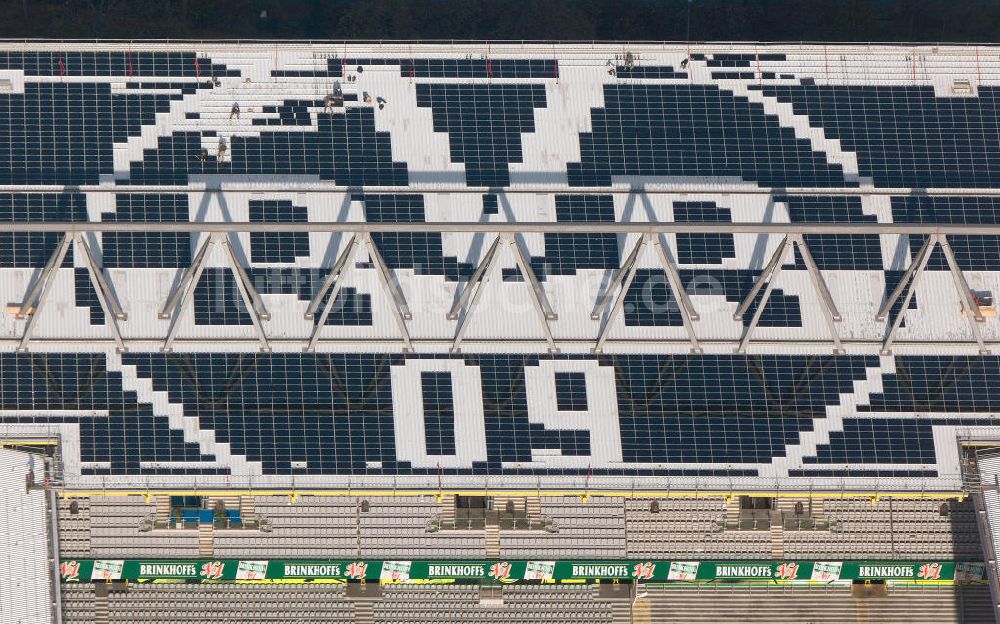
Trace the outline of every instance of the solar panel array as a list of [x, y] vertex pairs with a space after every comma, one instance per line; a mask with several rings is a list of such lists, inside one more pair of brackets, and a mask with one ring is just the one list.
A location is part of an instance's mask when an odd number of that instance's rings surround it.
[[[665, 234], [643, 248], [616, 319], [589, 319], [594, 300], [639, 242], [634, 235], [593, 232], [519, 234], [513, 238], [557, 313], [549, 322], [564, 352], [548, 353], [530, 297], [529, 279], [500, 244], [498, 280], [488, 284], [462, 353], [447, 352], [457, 325], [444, 317], [495, 240], [493, 234], [388, 231], [370, 237], [411, 306], [415, 353], [402, 353], [376, 258], [365, 244], [351, 257], [315, 354], [298, 352], [320, 316], [302, 317], [350, 235], [271, 231], [227, 236], [228, 243], [269, 310], [274, 353], [246, 352], [255, 312], [245, 305], [230, 258], [215, 248], [185, 305], [193, 312], [181, 326], [195, 338], [164, 354], [147, 345], [162, 338], [169, 320], [151, 318], [190, 263], [202, 238], [183, 233], [138, 231], [86, 235], [128, 316], [122, 332], [146, 345], [119, 354], [102, 342], [109, 324], [79, 248], [71, 250], [40, 328], [47, 353], [0, 353], [0, 431], [71, 424], [80, 440], [79, 472], [83, 477], [254, 474], [267, 477], [516, 476], [825, 477], [944, 477], [957, 468], [936, 433], [974, 427], [995, 430], [997, 356], [939, 352], [937, 344], [969, 342], [943, 252], [935, 250], [901, 331], [929, 345], [887, 356], [866, 345], [832, 356], [802, 252], [779, 258], [782, 271], [756, 326], [762, 342], [785, 342], [776, 352], [731, 353], [766, 295], [760, 290], [740, 319], [732, 316], [759, 277], [782, 237], [732, 233], [727, 223], [998, 224], [998, 198], [992, 195], [1000, 159], [1000, 62], [974, 63], [967, 50], [951, 47], [920, 70], [892, 49], [879, 49], [877, 71], [869, 54], [845, 49], [837, 77], [817, 47], [791, 53], [650, 51], [635, 55], [616, 50], [542, 52], [415, 48], [414, 52], [212, 46], [210, 51], [116, 51], [93, 45], [55, 51], [0, 51], [0, 72], [14, 79], [0, 97], [0, 177], [1, 222], [185, 223], [189, 221], [422, 223], [426, 221], [600, 223], [651, 221], [718, 224], [718, 232]], [[843, 339], [877, 346], [887, 328], [871, 320], [926, 240], [920, 235], [805, 234], [804, 241], [844, 314]], [[61, 233], [0, 233], [1, 291], [10, 303], [19, 301], [61, 241]], [[1000, 246], [995, 235], [950, 235], [948, 240], [974, 291], [1000, 289]], [[706, 355], [687, 354], [679, 299], [654, 247], [676, 262], [681, 285], [702, 317], [695, 328], [709, 344]], [[603, 322], [616, 323], [603, 354], [588, 351]], [[22, 320], [0, 326], [6, 344], [18, 341]], [[976, 77], [973, 93], [956, 93], [951, 80]], [[60, 349], [60, 331], [93, 343]], [[927, 188], [978, 189], [978, 194], [934, 195]], [[1000, 337], [992, 316], [982, 324], [990, 342]], [[643, 192], [644, 185], [675, 184], [671, 193]], [[334, 184], [332, 191], [303, 192], [301, 186]]]

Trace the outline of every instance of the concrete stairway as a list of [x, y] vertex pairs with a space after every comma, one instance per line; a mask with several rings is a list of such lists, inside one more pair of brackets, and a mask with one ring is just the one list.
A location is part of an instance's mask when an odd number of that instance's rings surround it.
[[200, 523], [198, 526], [198, 552], [199, 558], [207, 559], [214, 557], [214, 526], [209, 523]]

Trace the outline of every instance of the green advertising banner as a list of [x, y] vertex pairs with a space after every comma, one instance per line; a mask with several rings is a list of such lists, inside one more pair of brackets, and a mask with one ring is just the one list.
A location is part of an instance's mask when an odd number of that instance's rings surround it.
[[807, 561], [768, 562], [656, 561], [415, 561], [393, 560], [315, 561], [250, 560], [93, 560], [65, 560], [60, 567], [62, 582], [118, 581], [165, 582], [207, 581], [344, 582], [359, 581], [393, 583], [467, 581], [494, 583], [613, 581], [622, 582], [728, 582], [825, 583], [860, 580], [890, 580], [920, 582], [972, 582], [984, 579], [984, 563], [936, 561], [909, 562]]

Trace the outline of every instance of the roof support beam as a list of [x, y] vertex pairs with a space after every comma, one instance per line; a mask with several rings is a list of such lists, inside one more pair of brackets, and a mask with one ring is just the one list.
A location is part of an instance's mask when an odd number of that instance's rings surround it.
[[889, 312], [920, 265], [920, 261], [927, 255], [933, 244], [934, 237], [929, 235], [923, 245], [892, 292], [881, 307], [876, 316], [877, 321], [884, 321]]
[[504, 233], [500, 236], [505, 239], [506, 243], [514, 252], [515, 260], [525, 280], [529, 285], [532, 291], [534, 301], [549, 335], [550, 346], [554, 349], [547, 321], [554, 320], [558, 318], [546, 296], [542, 287], [530, 264], [529, 260], [513, 233]]
[[601, 314], [607, 309], [613, 293], [618, 292], [614, 297], [614, 302], [599, 332], [597, 340], [592, 352], [601, 353], [604, 345], [610, 334], [611, 328], [623, 309], [624, 301], [638, 271], [639, 260], [644, 250], [651, 245], [655, 248], [682, 318], [683, 323], [691, 344], [691, 352], [698, 355], [702, 350], [693, 327], [693, 321], [698, 319], [681, 281], [675, 265], [661, 244], [658, 237], [645, 232], [639, 239], [621, 267], [617, 271], [607, 289], [599, 298], [592, 314], [592, 319], [598, 320]]
[[775, 271], [784, 255], [787, 251], [788, 237], [785, 236], [775, 251], [764, 269], [755, 282], [748, 294], [738, 307], [733, 317], [735, 321], [742, 321], [743, 316], [749, 308], [757, 294]]
[[645, 237], [641, 235], [636, 244], [625, 261], [622, 266], [615, 270], [611, 280], [603, 293], [599, 294], [591, 314], [591, 320], [599, 320], [610, 304], [617, 289], [631, 269], [644, 245]]
[[270, 315], [265, 306], [263, 300], [254, 286], [245, 269], [242, 265], [237, 257], [230, 241], [227, 236], [220, 236], [219, 240], [223, 246], [237, 282], [245, 288], [252, 302], [252, 307], [249, 303], [246, 308], [261, 320], [270, 320]]
[[[471, 296], [465, 315], [460, 319], [451, 350], [452, 353], [458, 353], [470, 320], [483, 290], [499, 268], [499, 252], [501, 244], [511, 249], [517, 266], [530, 292], [532, 304], [541, 321], [546, 337], [549, 353], [559, 353], [548, 321], [557, 318], [529, 262], [512, 234], [503, 231], [494, 242], [471, 278], [459, 298], [446, 316], [450, 320], [458, 319], [458, 313]], [[478, 284], [473, 294], [471, 289]]]
[[322, 313], [313, 328], [310, 338], [304, 351], [310, 353], [314, 352], [321, 331], [332, 309], [333, 304], [342, 289], [343, 283], [354, 267], [353, 260], [358, 243], [358, 235], [354, 234], [350, 239], [345, 249], [338, 258], [330, 272], [311, 302], [304, 317], [308, 320], [313, 319], [315, 312], [328, 290], [330, 291], [329, 297], [323, 307]]
[[74, 237], [71, 233], [66, 233], [60, 240], [38, 277], [29, 289], [16, 312], [16, 318], [23, 320], [32, 314], [36, 306], [38, 298], [53, 270], [61, 266]]
[[216, 234], [225, 251], [231, 266], [237, 288], [249, 315], [260, 342], [260, 351], [265, 352], [270, 352], [270, 347], [261, 321], [271, 319], [258, 292], [254, 287], [246, 272], [238, 260], [226, 235]]
[[393, 317], [396, 323], [403, 341], [403, 352], [408, 353], [413, 351], [408, 329], [405, 321], [413, 318], [405, 298], [399, 285], [396, 281], [372, 238], [370, 233], [364, 233], [366, 246], [376, 268], [379, 278], [384, 290], [392, 301]]
[[77, 233], [77, 243], [82, 246], [85, 253], [85, 260], [91, 270], [91, 274], [98, 292], [103, 292], [108, 304], [116, 319], [121, 320], [127, 320], [127, 315], [124, 311], [122, 306], [113, 289], [111, 288], [110, 283], [103, 273], [90, 246], [82, 233]]
[[514, 253], [515, 261], [521, 272], [524, 281], [529, 287], [532, 303], [538, 315], [548, 343], [548, 352], [553, 353], [558, 353], [560, 349], [556, 346], [549, 322], [558, 318], [550, 304], [527, 258], [516, 239], [514, 233], [501, 233], [501, 238], [505, 239], [506, 244]]
[[931, 235], [925, 243], [898, 285], [893, 294], [883, 307], [887, 315], [892, 303], [898, 296], [898, 292], [907, 282], [910, 278], [909, 284], [905, 286], [906, 292], [900, 309], [884, 339], [881, 351], [881, 355], [891, 355], [896, 332], [900, 326], [931, 255], [932, 250], [936, 243], [937, 235]]
[[956, 289], [966, 316], [969, 320], [970, 328], [978, 345], [980, 355], [987, 355], [991, 353], [985, 346], [979, 324], [985, 320], [961, 269], [958, 264], [953, 251], [945, 235], [939, 235], [937, 238], [950, 269]]
[[185, 302], [192, 297], [206, 266], [210, 248], [217, 243], [221, 244], [233, 274], [237, 289], [249, 315], [259, 340], [261, 351], [266, 352], [271, 350], [261, 322], [270, 318], [259, 294], [254, 287], [232, 248], [226, 235], [220, 232], [211, 232], [195, 256], [195, 259], [185, 272], [177, 287], [168, 298], [159, 314], [160, 318], [171, 318], [171, 324], [161, 350], [169, 353], [187, 307]]
[[35, 327], [39, 312], [52, 289], [49, 284], [55, 275], [55, 270], [61, 266], [70, 248], [73, 238], [71, 234], [67, 233], [63, 237], [36, 281], [30, 288], [17, 312], [17, 318], [29, 318], [26, 325], [17, 349], [20, 352], [26, 352]]
[[333, 266], [318, 289], [314, 294], [310, 302], [304, 315], [305, 320], [312, 320], [322, 301], [324, 296], [340, 275], [349, 257], [347, 252], [353, 249], [356, 242], [356, 234], [349, 239], [348, 244], [344, 251], [338, 257]]
[[878, 320], [883, 320], [909, 278], [912, 274], [912, 280], [907, 289], [903, 304], [884, 341], [881, 351], [882, 355], [889, 355], [895, 336], [916, 289], [919, 280], [926, 268], [935, 246], [939, 245], [949, 267], [964, 315], [969, 319], [970, 328], [981, 355], [987, 355], [991, 352], [985, 345], [979, 323], [985, 320], [945, 235], [931, 234], [921, 248], [916, 258], [879, 312]]
[[638, 259], [648, 243], [648, 237], [643, 234], [639, 239], [623, 265], [618, 271], [608, 289], [602, 297], [606, 303], [598, 302], [595, 312], [599, 309], [603, 312], [607, 307], [606, 301], [610, 299], [611, 295], [620, 284], [621, 288], [616, 293], [613, 304], [599, 332], [598, 338], [592, 351], [596, 353], [601, 353], [605, 342], [610, 333], [610, 329], [623, 307], [624, 300], [634, 280], [638, 266]]
[[[716, 234], [720, 231], [718, 223], [700, 222], [509, 222], [504, 223], [447, 221], [441, 222], [295, 222], [273, 223], [220, 222], [0, 222], [0, 233], [35, 232], [63, 233], [72, 232], [152, 232], [175, 233], [245, 232], [250, 233], [294, 232], [319, 233], [462, 233], [611, 233], [618, 234], [639, 233], [668, 234], [673, 233]], [[726, 223], [725, 231], [734, 234], [875, 234], [1000, 236], [1000, 224], [922, 224], [888, 223], [739, 223]]]
[[[458, 320], [460, 311], [466, 306], [476, 287], [483, 279], [486, 272], [491, 266], [500, 244], [501, 238], [497, 236], [480, 263], [476, 268], [462, 292], [445, 317], [449, 320]], [[457, 348], [458, 344], [453, 347]]]
[[212, 243], [212, 237], [208, 236], [203, 242], [193, 259], [191, 265], [185, 270], [180, 281], [170, 294], [161, 309], [158, 315], [159, 319], [169, 319], [175, 313], [179, 300], [186, 291], [191, 280], [198, 268], [203, 264], [208, 251]]
[[691, 345], [691, 353], [700, 354], [702, 350], [695, 331], [693, 323], [700, 318], [682, 282], [677, 267], [665, 246], [661, 243], [659, 235], [647, 234], [652, 240], [653, 245], [658, 254], [680, 310], [685, 329], [688, 334]]
[[[480, 297], [487, 284], [499, 267], [497, 259], [500, 244], [502, 239], [498, 236], [474, 272], [469, 281], [447, 316], [449, 320], [458, 319], [458, 325], [450, 353], [460, 353], [460, 348], [471, 317], [476, 307]], [[468, 304], [464, 316], [458, 318], [459, 311], [465, 306], [467, 300]]]
[[842, 317], [830, 293], [826, 283], [807, 246], [802, 234], [795, 234], [790, 236], [792, 242], [798, 249], [822, 304], [823, 308], [823, 316], [833, 341], [835, 354], [843, 354], [844, 350], [835, 324], [842, 321]]
[[161, 352], [167, 353], [171, 352], [173, 343], [187, 307], [185, 304], [187, 299], [192, 296], [205, 267], [209, 251], [215, 242], [215, 235], [209, 235], [203, 243], [196, 255], [192, 264], [185, 273], [177, 287], [167, 300], [160, 314], [160, 318], [171, 318], [171, 323], [167, 335], [161, 348]]
[[753, 286], [747, 296], [738, 308], [733, 319], [737, 321], [742, 321], [743, 316], [750, 306], [766, 280], [766, 286], [760, 301], [749, 324], [746, 328], [736, 350], [740, 354], [744, 353], [769, 299], [777, 278], [781, 271], [781, 261], [793, 245], [790, 238], [786, 236]]
[[106, 318], [116, 344], [116, 348], [119, 353], [125, 353], [127, 349], [123, 341], [118, 323], [119, 320], [127, 320], [127, 316], [124, 312], [115, 294], [103, 276], [102, 269], [98, 267], [96, 260], [82, 233], [77, 233], [75, 237], [77, 244], [77, 249], [83, 249], [83, 257], [87, 267], [89, 276], [99, 302]]

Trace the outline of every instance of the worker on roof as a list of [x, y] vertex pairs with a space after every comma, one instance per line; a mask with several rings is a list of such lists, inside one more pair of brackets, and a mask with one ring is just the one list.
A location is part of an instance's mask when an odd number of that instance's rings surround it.
[[204, 168], [206, 164], [208, 159], [208, 152], [207, 148], [202, 147], [200, 151], [198, 158]]
[[332, 114], [333, 110], [332, 109], [343, 105], [343, 97], [335, 94], [333, 95], [329, 95], [325, 98], [324, 103], [324, 110]]
[[220, 137], [218, 145], [217, 158], [217, 162], [220, 164], [224, 163], [226, 154], [227, 148], [226, 142], [224, 138]]
[[376, 102], [378, 103], [378, 107], [381, 111], [384, 107], [387, 102], [383, 97], [380, 96], [376, 98]]
[[231, 111], [229, 119], [233, 119], [234, 117], [238, 119], [240, 118], [240, 108], [237, 102], [234, 102]]

